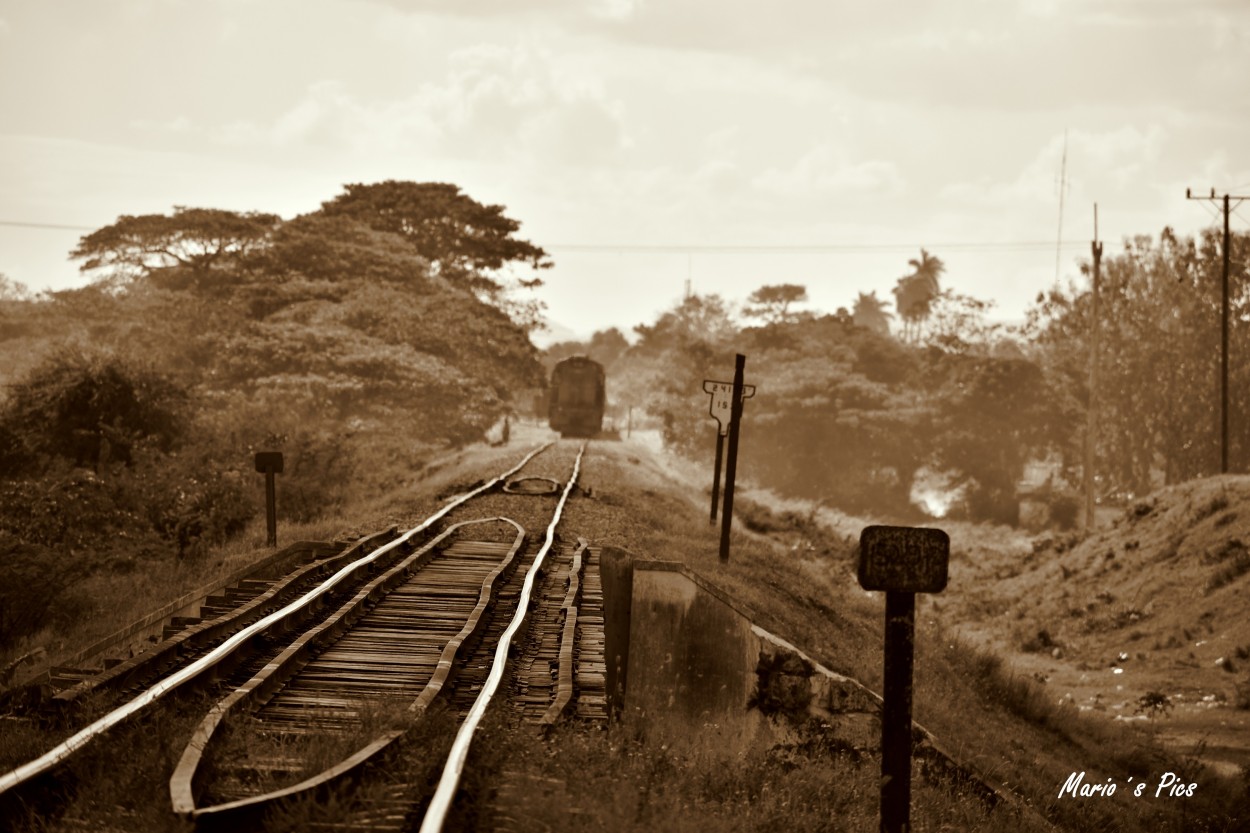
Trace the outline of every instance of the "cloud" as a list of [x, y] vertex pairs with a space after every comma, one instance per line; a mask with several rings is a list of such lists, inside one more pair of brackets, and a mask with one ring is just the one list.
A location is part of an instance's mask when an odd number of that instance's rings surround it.
[[[1161, 156], [1167, 135], [1163, 128], [1153, 124], [1143, 129], [1129, 124], [1116, 129], [1102, 132], [1075, 130], [1068, 133], [1066, 174], [1070, 182], [1085, 192], [1097, 192], [1109, 197], [1112, 193], [1142, 189]], [[1019, 172], [1015, 179], [1008, 181], [982, 180], [947, 184], [941, 191], [943, 199], [985, 207], [1016, 205], [1022, 202], [1049, 205], [1057, 200], [1058, 177], [1063, 166], [1064, 134], [1055, 134]]]
[[601, 161], [629, 147], [623, 104], [609, 95], [603, 82], [572, 58], [558, 57], [534, 44], [521, 43], [514, 46], [478, 45], [459, 49], [449, 56], [445, 77], [422, 83], [409, 96], [364, 102], [339, 81], [320, 81], [309, 86], [302, 98], [267, 125], [242, 121], [223, 126], [216, 135], [222, 141], [234, 145], [305, 146], [360, 152], [425, 153], [461, 158], [513, 158], [552, 159], [574, 164]]
[[185, 134], [190, 132], [193, 126], [189, 117], [185, 115], [180, 115], [172, 119], [163, 121], [144, 118], [132, 119], [129, 123], [131, 127], [142, 132], [164, 134]]
[[[406, 13], [454, 15], [464, 17], [513, 16], [564, 8], [573, 8], [584, 4], [584, 0], [368, 0]], [[600, 0], [602, 5], [617, 5], [631, 0]]]
[[880, 160], [849, 161], [827, 144], [820, 144], [810, 150], [787, 169], [770, 168], [756, 177], [753, 182], [758, 188], [784, 196], [797, 196], [836, 193], [877, 191], [889, 194], [900, 194], [905, 188], [904, 179], [894, 163]]
[[628, 19], [640, 10], [644, 4], [644, 0], [594, 0], [590, 5], [590, 14], [595, 17], [608, 20], [617, 21]]

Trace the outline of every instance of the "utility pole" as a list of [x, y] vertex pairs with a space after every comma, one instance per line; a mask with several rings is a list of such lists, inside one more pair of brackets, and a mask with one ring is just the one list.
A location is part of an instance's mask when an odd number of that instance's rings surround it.
[[1229, 200], [1237, 200], [1237, 204], [1250, 197], [1246, 195], [1234, 196], [1226, 193], [1218, 199], [1213, 187], [1209, 196], [1194, 196], [1188, 188], [1186, 194], [1187, 199], [1208, 200], [1214, 202], [1221, 198], [1223, 211], [1223, 257], [1221, 323], [1221, 473], [1229, 473], [1228, 456], [1228, 385], [1229, 305], [1229, 281], [1231, 240], [1230, 235], [1229, 218], [1231, 209]]
[[1103, 248], [1098, 236], [1097, 204], [1094, 203], [1094, 239], [1091, 246], [1093, 264], [1092, 279], [1092, 319], [1091, 356], [1089, 376], [1089, 399], [1084, 454], [1085, 499], [1086, 505], [1084, 529], [1087, 535], [1093, 528], [1095, 517], [1095, 503], [1094, 488], [1095, 482], [1094, 459], [1096, 452], [1094, 438], [1096, 426], [1096, 417], [1098, 386], [1100, 321], [1099, 310], [1099, 297], [1100, 263]]

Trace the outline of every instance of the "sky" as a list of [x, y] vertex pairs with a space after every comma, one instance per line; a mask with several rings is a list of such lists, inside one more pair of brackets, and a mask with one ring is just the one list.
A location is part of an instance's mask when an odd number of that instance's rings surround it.
[[[1019, 320], [1040, 291], [1079, 276], [1079, 262], [1089, 257], [1097, 202], [1099, 235], [1112, 255], [1125, 237], [1172, 228], [1189, 235], [1218, 221], [1216, 204], [1184, 198], [1186, 190], [1250, 195], [1250, 0], [776, 0], [772, 2], [668, 0], [0, 0], [0, 273], [37, 291], [87, 283], [67, 256], [80, 236], [125, 214], [166, 213], [176, 205], [273, 212], [288, 218], [316, 209], [351, 183], [391, 179], [455, 183], [478, 202], [504, 205], [526, 239], [548, 250], [554, 262], [538, 292], [553, 326], [549, 337], [650, 322], [690, 289], [741, 303], [757, 287], [785, 282], [807, 286], [810, 310], [832, 312], [867, 291], [885, 299], [922, 247], [946, 263], [943, 286], [995, 303], [995, 318]], [[1250, 203], [1231, 219], [1235, 230], [1250, 230]]]

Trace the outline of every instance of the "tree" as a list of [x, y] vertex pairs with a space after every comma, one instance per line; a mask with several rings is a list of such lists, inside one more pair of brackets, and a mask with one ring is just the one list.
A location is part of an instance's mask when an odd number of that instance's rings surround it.
[[0, 302], [17, 301], [26, 301], [31, 299], [32, 295], [29, 289], [24, 283], [12, 279], [0, 272]]
[[629, 349], [629, 343], [619, 329], [614, 327], [604, 330], [596, 331], [589, 341], [568, 341], [552, 343], [544, 352], [544, 363], [549, 372], [559, 362], [574, 355], [586, 355], [603, 365], [610, 373], [611, 367], [624, 352]]
[[895, 306], [904, 323], [903, 332], [904, 340], [913, 342], [918, 338], [921, 325], [930, 315], [932, 303], [941, 291], [939, 277], [945, 270], [945, 264], [938, 258], [931, 255], [922, 248], [920, 258], [909, 260], [908, 264], [912, 269], [911, 273], [898, 279], [897, 285], [892, 291], [895, 297]]
[[76, 248], [70, 254], [71, 259], [82, 260], [81, 272], [110, 268], [116, 269], [113, 276], [122, 278], [147, 277], [163, 273], [176, 284], [180, 279], [195, 282], [202, 281], [233, 258], [253, 252], [262, 246], [281, 221], [277, 215], [257, 212], [243, 212], [175, 206], [173, 215], [152, 214], [137, 216], [123, 215], [115, 222], [81, 238]]
[[748, 306], [744, 310], [744, 314], [750, 317], [760, 318], [766, 326], [785, 323], [793, 319], [788, 310], [791, 304], [807, 302], [808, 298], [805, 286], [793, 284], [764, 285], [753, 292], [747, 299]]
[[147, 368], [135, 366], [108, 354], [94, 354], [69, 349], [52, 356], [14, 387], [0, 418], [11, 435], [18, 437], [31, 452], [74, 461], [76, 465], [96, 468], [111, 458], [129, 464], [135, 444], [144, 439], [163, 449], [169, 449], [181, 437], [186, 391], [166, 377]]
[[640, 338], [636, 346], [642, 352], [652, 352], [696, 342], [720, 344], [738, 331], [731, 318], [729, 305], [719, 296], [714, 294], [704, 295], [693, 294], [684, 298], [674, 308], [663, 313], [654, 325], [636, 325], [634, 329]]
[[503, 214], [504, 206], [479, 204], [453, 184], [388, 181], [370, 184], [346, 184], [344, 193], [322, 204], [320, 213], [330, 217], [344, 216], [357, 220], [378, 231], [396, 234], [407, 240], [421, 257], [429, 261], [435, 274], [497, 298], [505, 288], [499, 277], [484, 273], [497, 271], [510, 263], [526, 263], [535, 269], [549, 268], [551, 263], [545, 250], [515, 236], [521, 224]]
[[875, 290], [867, 294], [860, 292], [855, 302], [851, 314], [854, 324], [882, 335], [889, 335], [891, 313], [886, 309], [885, 302], [877, 297]]
[[1002, 325], [986, 322], [986, 315], [994, 307], [994, 302], [981, 300], [948, 289], [940, 291], [930, 306], [929, 323], [924, 340], [924, 344], [947, 352], [960, 353], [975, 352], [988, 353], [1002, 330]]
[[[1122, 251], [1102, 259], [1099, 312], [1100, 356], [1094, 441], [1096, 470], [1103, 493], [1141, 494], [1156, 487], [1219, 471], [1219, 375], [1222, 250], [1220, 235], [1209, 229], [1196, 239], [1180, 237], [1166, 227], [1157, 240], [1145, 235], [1124, 240]], [[1074, 397], [1087, 406], [1093, 320], [1092, 295], [1087, 285], [1071, 284], [1041, 295], [1029, 315], [1029, 331], [1051, 373], [1063, 379]], [[1235, 358], [1250, 354], [1250, 330], [1243, 323], [1250, 314], [1250, 295], [1233, 284], [1230, 341], [1230, 467], [1235, 471], [1250, 468], [1250, 365]], [[1233, 275], [1242, 274], [1250, 257], [1250, 234], [1234, 234], [1230, 256]]]
[[417, 291], [429, 291], [430, 263], [414, 251], [409, 241], [396, 233], [380, 231], [357, 219], [344, 215], [328, 216], [318, 212], [297, 217], [282, 224], [273, 234], [269, 245], [256, 253], [251, 266], [287, 280], [297, 275], [307, 280], [337, 283], [354, 280], [371, 280], [405, 285]]
[[938, 353], [933, 355], [938, 364], [929, 375], [943, 375], [946, 382], [936, 401], [934, 456], [937, 467], [953, 475], [953, 485], [967, 484], [969, 508], [974, 519], [1015, 524], [1017, 517], [1016, 485], [1021, 478], [1026, 461], [1063, 445], [1075, 415], [1065, 409], [1063, 394], [1052, 390], [1041, 367], [1031, 360], [962, 356]]

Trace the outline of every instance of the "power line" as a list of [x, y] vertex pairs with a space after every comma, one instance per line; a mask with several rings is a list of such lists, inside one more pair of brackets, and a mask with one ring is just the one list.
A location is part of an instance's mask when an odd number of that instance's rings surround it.
[[0, 226], [63, 230], [82, 231], [92, 231], [96, 228], [79, 226], [58, 224], [0, 220]]
[[[651, 254], [817, 254], [837, 253], [912, 252], [922, 247], [950, 251], [1047, 251], [1056, 245], [1054, 241], [986, 241], [988, 242], [852, 244], [728, 244], [714, 245], [652, 244], [580, 244], [566, 243], [544, 244], [544, 248], [568, 252], [588, 253]], [[1061, 241], [1063, 248], [1075, 248], [1087, 245], [1084, 241]]]
[[[566, 243], [544, 244], [547, 249], [581, 253], [660, 254], [815, 254], [891, 252], [912, 252], [922, 247], [954, 251], [1017, 252], [1049, 250], [1054, 245], [1065, 249], [1084, 247], [1084, 241], [1064, 241], [1008, 240], [1004, 241], [904, 243], [770, 244], [588, 244]], [[12, 227], [91, 232], [97, 228], [76, 225], [0, 220], [0, 227]]]

